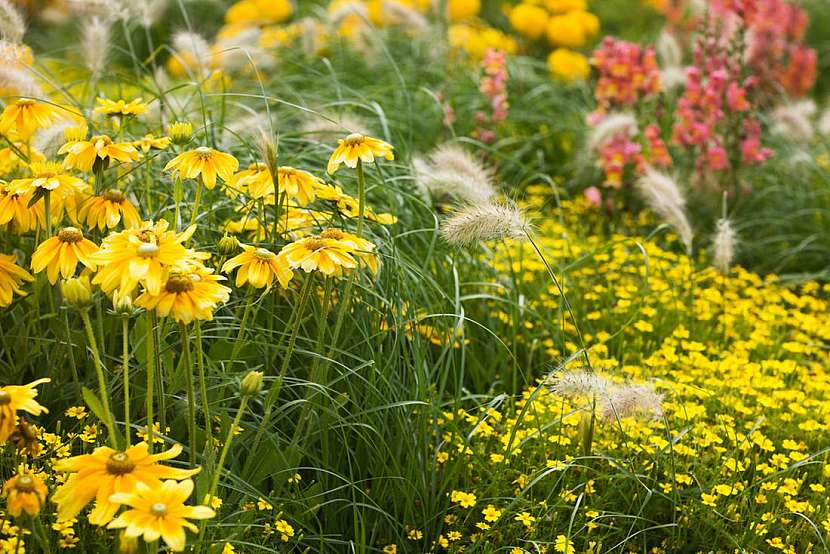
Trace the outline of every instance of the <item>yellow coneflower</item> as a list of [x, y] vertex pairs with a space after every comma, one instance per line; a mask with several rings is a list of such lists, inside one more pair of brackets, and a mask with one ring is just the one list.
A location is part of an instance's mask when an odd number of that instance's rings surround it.
[[143, 138], [133, 141], [132, 145], [145, 153], [149, 152], [151, 150], [164, 150], [171, 144], [171, 137], [156, 137], [151, 134], [146, 134]]
[[135, 305], [149, 310], [154, 310], [162, 317], [171, 316], [178, 322], [188, 324], [195, 320], [212, 320], [214, 311], [220, 302], [228, 302], [230, 289], [219, 282], [226, 278], [213, 274], [213, 270], [195, 264], [188, 272], [171, 273], [159, 293], [155, 295], [145, 292], [136, 298]]
[[115, 189], [111, 189], [98, 196], [91, 197], [84, 202], [78, 213], [79, 221], [85, 221], [89, 228], [97, 228], [101, 230], [114, 228], [123, 220], [124, 228], [137, 228], [141, 226], [142, 221], [136, 209], [123, 192]]
[[225, 223], [224, 228], [225, 232], [238, 235], [246, 235], [253, 241], [261, 241], [265, 239], [267, 231], [257, 218], [249, 216], [245, 216], [237, 220], [229, 220]]
[[36, 274], [46, 269], [49, 283], [56, 284], [59, 274], [65, 279], [74, 276], [78, 262], [95, 271], [96, 265], [92, 258], [98, 251], [98, 247], [91, 241], [85, 238], [82, 232], [74, 227], [65, 227], [55, 236], [48, 239], [39, 245], [32, 256], [32, 268]]
[[181, 244], [192, 236], [196, 226], [191, 226], [180, 234], [168, 230], [169, 224], [164, 220], [160, 220], [156, 223], [144, 222], [140, 228], [126, 230], [108, 235], [103, 241], [100, 251], [92, 258], [100, 267], [92, 283], [99, 285], [107, 295], [118, 289], [125, 294], [130, 293], [141, 283], [150, 294], [158, 294], [169, 270], [186, 262], [192, 254]]
[[110, 500], [130, 507], [107, 526], [112, 529], [125, 529], [125, 537], [143, 537], [146, 542], [152, 542], [161, 537], [171, 551], [179, 552], [184, 550], [186, 543], [185, 529], [197, 533], [198, 527], [186, 520], [190, 519], [203, 520], [215, 517], [215, 511], [206, 506], [188, 506], [184, 504], [192, 493], [194, 486], [193, 481], [188, 479], [180, 482], [169, 480], [164, 482], [161, 486], [153, 488], [139, 482], [132, 491], [113, 494]]
[[95, 110], [96, 113], [118, 116], [137, 116], [146, 113], [149, 108], [147, 104], [144, 103], [142, 98], [138, 98], [126, 103], [123, 99], [115, 101], [109, 99], [97, 98], [96, 100], [99, 105]]
[[0, 134], [7, 135], [11, 132], [15, 133], [20, 139], [27, 140], [38, 128], [49, 127], [57, 117], [59, 112], [55, 106], [30, 99], [20, 99], [12, 103], [8, 104], [0, 116]]
[[20, 517], [23, 512], [30, 516], [37, 516], [46, 501], [48, 490], [46, 486], [38, 476], [29, 472], [19, 473], [4, 483], [3, 488], [3, 495], [6, 500], [6, 512], [13, 517]]
[[57, 514], [58, 520], [64, 521], [75, 517], [88, 504], [95, 498], [95, 506], [89, 516], [89, 521], [95, 525], [104, 525], [110, 522], [120, 507], [119, 503], [109, 500], [113, 494], [131, 492], [139, 482], [152, 488], [160, 488], [164, 479], [186, 479], [199, 472], [200, 468], [187, 470], [174, 468], [156, 463], [177, 457], [182, 451], [182, 446], [177, 444], [166, 451], [150, 455], [147, 442], [142, 442], [123, 451], [119, 451], [105, 446], [96, 448], [92, 454], [81, 455], [57, 461], [54, 466], [56, 471], [73, 473], [68, 479], [54, 494], [52, 499], [57, 505]]
[[295, 199], [301, 207], [315, 200], [317, 189], [324, 185], [323, 181], [306, 171], [301, 170], [288, 166], [282, 166], [278, 168], [278, 176], [280, 192], [285, 192], [290, 199]]
[[9, 385], [0, 387], [0, 444], [4, 444], [15, 430], [17, 423], [17, 411], [23, 411], [35, 416], [49, 412], [46, 408], [38, 403], [35, 399], [39, 392], [34, 388], [41, 384], [51, 382], [50, 378], [43, 378], [24, 385]]
[[[350, 218], [357, 218], [359, 214], [359, 204], [358, 200], [343, 192], [342, 188], [336, 185], [330, 185], [326, 184], [318, 188], [316, 192], [319, 199], [335, 202], [339, 212], [343, 215]], [[386, 213], [377, 214], [370, 206], [364, 206], [364, 216], [366, 220], [373, 221], [385, 225], [393, 224], [398, 221], [394, 215]]]
[[32, 282], [35, 278], [24, 269], [18, 266], [14, 255], [8, 255], [0, 254], [0, 307], [6, 307], [10, 305], [13, 299], [13, 295], [26, 296], [26, 292], [22, 290], [21, 285], [25, 282]]
[[235, 282], [237, 287], [241, 287], [248, 283], [255, 288], [271, 287], [275, 277], [283, 288], [287, 288], [288, 284], [293, 277], [293, 273], [285, 261], [269, 250], [248, 245], [240, 245], [243, 250], [240, 254], [226, 261], [221, 269], [223, 273], [228, 273], [239, 267]]
[[228, 182], [239, 165], [237, 159], [229, 154], [217, 151], [211, 148], [203, 146], [180, 154], [174, 158], [165, 166], [164, 171], [172, 171], [174, 175], [178, 175], [183, 178], [192, 179], [200, 177], [207, 188], [211, 189], [215, 187], [217, 175], [223, 182]]
[[30, 202], [32, 198], [32, 194], [21, 195], [14, 192], [9, 184], [0, 183], [0, 225], [11, 224], [14, 232], [21, 233], [25, 233], [33, 230], [43, 223], [44, 217], [44, 208], [41, 202], [30, 206]]
[[264, 198], [269, 196], [273, 197], [275, 192], [273, 181], [266, 165], [261, 163], [255, 163], [250, 165], [245, 169], [236, 173], [228, 180], [225, 189], [226, 194], [232, 198], [240, 194], [246, 194], [254, 199]]
[[375, 248], [375, 244], [354, 234], [338, 229], [326, 229], [318, 235], [323, 239], [330, 239], [335, 240], [353, 250], [353, 254], [366, 263], [375, 274], [378, 268], [378, 262], [376, 254], [374, 252]]
[[71, 195], [85, 188], [85, 184], [83, 180], [65, 173], [61, 164], [53, 162], [36, 162], [29, 165], [32, 177], [12, 180], [10, 185], [14, 193], [24, 195], [44, 191], [55, 192], [65, 197]]
[[76, 168], [82, 171], [90, 171], [98, 167], [106, 169], [113, 160], [124, 163], [128, 163], [139, 159], [140, 155], [134, 146], [128, 143], [114, 143], [111, 138], [105, 135], [96, 135], [87, 140], [83, 140], [67, 143], [58, 150], [58, 154], [67, 154], [63, 165], [68, 168]]
[[394, 160], [393, 146], [381, 140], [355, 133], [348, 136], [344, 139], [340, 139], [338, 146], [332, 154], [328, 163], [327, 171], [330, 175], [337, 171], [341, 164], [345, 164], [347, 167], [356, 168], [359, 159], [365, 163], [373, 163], [376, 157], [383, 157], [388, 160]]
[[285, 246], [279, 253], [279, 257], [285, 260], [292, 269], [300, 268], [308, 273], [316, 270], [328, 276], [341, 276], [344, 269], [353, 269], [357, 267], [357, 262], [353, 255], [356, 250], [347, 244], [331, 238], [325, 238], [317, 236], [300, 239]]

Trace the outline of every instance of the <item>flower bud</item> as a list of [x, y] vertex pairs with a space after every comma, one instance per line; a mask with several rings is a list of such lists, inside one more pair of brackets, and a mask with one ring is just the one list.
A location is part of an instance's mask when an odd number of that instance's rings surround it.
[[189, 122], [175, 122], [168, 127], [168, 135], [174, 144], [179, 145], [183, 145], [189, 142], [192, 136], [193, 132], [192, 124]]
[[131, 295], [128, 293], [123, 295], [118, 288], [113, 293], [112, 300], [113, 310], [118, 314], [127, 317], [134, 315], [135, 311]]
[[84, 275], [76, 278], [64, 279], [61, 283], [61, 293], [66, 304], [77, 309], [83, 309], [89, 306], [92, 301], [92, 288], [88, 277]]
[[262, 390], [263, 377], [263, 373], [258, 371], [249, 371], [242, 380], [240, 390], [242, 395], [251, 396], [258, 394]]
[[74, 142], [78, 142], [86, 139], [87, 131], [86, 125], [79, 125], [77, 126], [70, 126], [64, 128], [64, 136], [65, 142], [69, 143]]
[[217, 246], [220, 253], [224, 255], [230, 255], [234, 254], [238, 251], [240, 244], [238, 239], [230, 235], [226, 234], [219, 241]]

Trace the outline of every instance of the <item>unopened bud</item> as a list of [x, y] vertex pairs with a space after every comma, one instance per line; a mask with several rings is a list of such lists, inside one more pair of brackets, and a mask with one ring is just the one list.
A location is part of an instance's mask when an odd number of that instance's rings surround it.
[[252, 396], [257, 394], [261, 391], [263, 380], [263, 373], [258, 371], [249, 371], [242, 380], [240, 389], [242, 394], [248, 396]]
[[127, 317], [134, 315], [135, 310], [130, 293], [123, 294], [117, 289], [113, 292], [112, 300], [113, 310], [118, 314]]
[[61, 283], [61, 293], [66, 304], [77, 309], [83, 309], [89, 306], [92, 301], [92, 288], [88, 277], [82, 275], [81, 277], [65, 279]]
[[239, 250], [240, 244], [237, 238], [231, 235], [225, 234], [218, 243], [218, 249], [221, 254], [226, 255], [230, 255], [234, 254]]
[[175, 122], [168, 127], [168, 135], [174, 144], [179, 145], [183, 145], [189, 142], [193, 133], [193, 128], [191, 122]]

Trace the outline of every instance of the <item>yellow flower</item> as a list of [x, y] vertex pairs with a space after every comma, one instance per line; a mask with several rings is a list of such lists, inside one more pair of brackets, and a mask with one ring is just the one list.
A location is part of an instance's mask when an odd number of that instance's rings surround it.
[[243, 244], [239, 246], [244, 250], [240, 254], [226, 261], [221, 269], [222, 272], [227, 273], [238, 267], [235, 283], [238, 288], [248, 283], [255, 288], [271, 287], [275, 277], [285, 289], [293, 276], [292, 270], [283, 258], [266, 249]]
[[90, 197], [82, 205], [78, 213], [79, 220], [85, 223], [90, 229], [97, 228], [101, 230], [114, 228], [123, 220], [125, 228], [137, 228], [141, 226], [142, 221], [136, 209], [124, 193], [116, 189], [109, 189], [99, 196]]
[[3, 490], [3, 495], [6, 499], [7, 513], [14, 517], [18, 517], [24, 512], [30, 516], [37, 516], [46, 500], [48, 489], [41, 479], [36, 475], [29, 473], [19, 473], [4, 483]]
[[563, 46], [573, 48], [577, 48], [583, 46], [587, 40], [587, 33], [580, 18], [573, 15], [574, 11], [563, 15], [557, 15], [549, 18], [546, 31], [548, 40], [552, 46]]
[[282, 166], [278, 168], [278, 176], [280, 193], [285, 193], [290, 199], [296, 199], [300, 206], [304, 206], [315, 199], [317, 189], [324, 184], [322, 180], [308, 172], [287, 166]]
[[373, 163], [376, 157], [383, 157], [388, 160], [394, 160], [393, 147], [389, 144], [380, 140], [355, 133], [348, 136], [344, 139], [340, 139], [337, 147], [331, 156], [327, 168], [327, 172], [331, 174], [335, 173], [344, 162], [347, 167], [356, 168], [359, 159], [365, 163]]
[[447, 7], [449, 19], [454, 22], [472, 18], [478, 15], [481, 9], [481, 0], [448, 0]]
[[27, 293], [21, 289], [22, 282], [32, 282], [35, 278], [25, 270], [17, 265], [15, 256], [0, 254], [0, 307], [5, 307], [10, 305], [14, 294], [25, 297]]
[[535, 520], [537, 519], [528, 512], [521, 512], [514, 517], [514, 520], [522, 523], [526, 528], [530, 528]]
[[194, 179], [200, 176], [205, 186], [209, 189], [215, 188], [217, 175], [223, 182], [228, 182], [237, 169], [239, 164], [236, 158], [229, 154], [217, 151], [211, 148], [203, 146], [180, 154], [165, 165], [164, 171], [170, 171], [184, 179]]
[[17, 424], [17, 411], [23, 411], [35, 416], [49, 412], [46, 408], [34, 400], [39, 392], [34, 388], [41, 384], [51, 382], [50, 378], [43, 378], [23, 386], [9, 385], [0, 387], [0, 444], [4, 444], [14, 431]]
[[171, 124], [168, 129], [168, 136], [175, 144], [182, 145], [190, 141], [193, 131], [192, 124], [186, 121], [182, 122], [177, 121]]
[[567, 536], [563, 535], [558, 535], [555, 540], [555, 545], [554, 547], [557, 552], [564, 554], [575, 554], [575, 549], [571, 540]]
[[195, 264], [189, 271], [180, 273], [171, 273], [159, 293], [154, 295], [146, 291], [136, 298], [135, 305], [149, 310], [154, 310], [162, 317], [171, 316], [178, 322], [188, 324], [195, 320], [211, 320], [218, 303], [225, 302], [229, 299], [230, 289], [219, 283], [224, 277], [213, 274], [213, 270]]
[[0, 134], [8, 136], [12, 131], [19, 139], [27, 140], [37, 129], [50, 126], [57, 117], [59, 112], [55, 106], [30, 99], [20, 99], [7, 105], [0, 116]]
[[151, 150], [163, 150], [167, 148], [171, 142], [171, 137], [156, 137], [151, 134], [146, 134], [143, 138], [132, 142], [133, 146], [145, 153]]
[[[342, 215], [351, 218], [357, 218], [359, 214], [359, 204], [358, 200], [344, 193], [339, 186], [324, 185], [317, 190], [317, 196], [321, 199], [336, 202], [338, 209]], [[376, 222], [385, 225], [394, 224], [397, 220], [396, 216], [386, 213], [376, 214], [372, 208], [368, 206], [364, 206], [364, 216], [366, 220]]]
[[14, 192], [11, 185], [0, 182], [0, 226], [11, 223], [11, 231], [19, 233], [25, 233], [36, 228], [44, 222], [44, 208], [42, 204], [36, 204], [30, 207], [29, 203], [32, 198], [32, 194], [21, 195]]
[[476, 502], [476, 496], [471, 493], [466, 493], [462, 491], [454, 490], [451, 494], [451, 500], [456, 503], [465, 508], [469, 508], [474, 506]]
[[185, 528], [195, 533], [199, 529], [187, 519], [203, 520], [215, 517], [215, 512], [207, 506], [188, 506], [184, 504], [192, 492], [194, 485], [192, 480], [188, 479], [180, 482], [168, 480], [154, 488], [142, 482], [137, 483], [131, 491], [119, 492], [110, 496], [109, 501], [130, 507], [107, 526], [111, 529], [125, 529], [125, 536], [136, 538], [143, 535], [144, 542], [153, 542], [161, 537], [169, 548], [175, 552], [183, 551], [186, 544]]
[[10, 187], [13, 192], [20, 195], [25, 195], [42, 191], [55, 192], [57, 196], [69, 196], [85, 189], [86, 185], [81, 179], [63, 173], [61, 164], [53, 162], [34, 162], [29, 166], [32, 177], [10, 181]]
[[74, 276], [78, 262], [95, 271], [96, 265], [92, 258], [98, 251], [98, 247], [92, 242], [84, 237], [83, 233], [75, 227], [65, 227], [54, 237], [48, 239], [39, 245], [32, 256], [32, 268], [36, 274], [46, 269], [49, 282], [55, 285], [59, 274], [66, 279]]
[[500, 518], [502, 514], [502, 510], [499, 509], [492, 505], [488, 505], [482, 512], [485, 520], [489, 522], [495, 522]]
[[99, 285], [107, 295], [118, 289], [124, 294], [129, 294], [141, 283], [150, 294], [158, 295], [169, 270], [182, 265], [195, 254], [181, 245], [195, 232], [195, 226], [190, 227], [181, 233], [167, 230], [169, 225], [163, 218], [156, 223], [144, 222], [140, 228], [126, 230], [111, 234], [103, 241], [100, 251], [94, 257], [94, 262], [101, 266], [92, 283]]
[[54, 493], [52, 500], [58, 505], [57, 516], [60, 521], [73, 518], [88, 504], [95, 498], [95, 506], [89, 516], [89, 521], [95, 525], [104, 525], [111, 520], [119, 508], [119, 503], [110, 499], [113, 494], [132, 492], [139, 483], [154, 488], [161, 488], [163, 479], [186, 479], [199, 472], [200, 468], [185, 470], [162, 465], [157, 462], [174, 458], [182, 452], [182, 446], [177, 444], [168, 450], [155, 454], [149, 454], [147, 442], [141, 442], [121, 452], [105, 446], [96, 448], [92, 454], [81, 455], [57, 461], [54, 467], [58, 472], [71, 472], [72, 476]]
[[252, 24], [259, 25], [266, 23], [277, 23], [283, 21], [291, 16], [293, 12], [293, 7], [291, 2], [287, 0], [240, 0], [229, 7], [225, 14], [225, 22], [231, 25], [245, 24], [248, 25]]
[[352, 269], [358, 266], [354, 256], [355, 248], [349, 243], [321, 236], [302, 238], [285, 246], [280, 252], [279, 257], [285, 260], [291, 269], [301, 268], [307, 273], [317, 270], [328, 276], [341, 276], [344, 269]]
[[509, 19], [511, 26], [523, 35], [534, 40], [539, 38], [545, 34], [549, 15], [547, 11], [536, 5], [522, 2], [511, 9]]
[[552, 75], [570, 81], [586, 79], [590, 72], [590, 68], [588, 60], [585, 56], [578, 52], [563, 48], [558, 48], [549, 55], [547, 60], [547, 64]]
[[99, 105], [95, 110], [96, 113], [118, 116], [136, 116], [146, 113], [149, 107], [144, 103], [142, 98], [138, 98], [126, 103], [122, 98], [117, 101], [101, 98], [95, 99]]
[[237, 172], [228, 181], [224, 191], [233, 198], [240, 194], [246, 194], [255, 199], [265, 198], [269, 196], [273, 197], [274, 193], [274, 189], [273, 180], [265, 164], [259, 163], [250, 164], [247, 169]]
[[286, 543], [290, 538], [294, 536], [295, 532], [294, 528], [288, 522], [283, 519], [278, 519], [275, 523], [275, 527], [277, 531], [281, 533], [281, 540]]
[[68, 168], [76, 168], [82, 171], [90, 171], [94, 169], [106, 169], [113, 160], [124, 163], [128, 163], [139, 159], [140, 155], [134, 146], [128, 143], [114, 143], [111, 138], [105, 135], [96, 135], [89, 139], [66, 143], [58, 150], [58, 154], [67, 154], [63, 165]]

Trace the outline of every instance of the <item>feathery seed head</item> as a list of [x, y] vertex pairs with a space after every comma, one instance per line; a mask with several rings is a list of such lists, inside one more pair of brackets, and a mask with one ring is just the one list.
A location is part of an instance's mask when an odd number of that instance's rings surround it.
[[443, 221], [441, 232], [445, 240], [452, 245], [461, 246], [467, 246], [486, 241], [520, 237], [524, 235], [528, 227], [528, 223], [523, 212], [515, 206], [505, 204], [487, 203], [480, 205], [472, 205], [461, 208]]
[[674, 179], [649, 167], [637, 183], [637, 189], [647, 205], [678, 233], [687, 251], [691, 253], [693, 233], [691, 225], [686, 214], [686, 203], [685, 198], [679, 186]]

